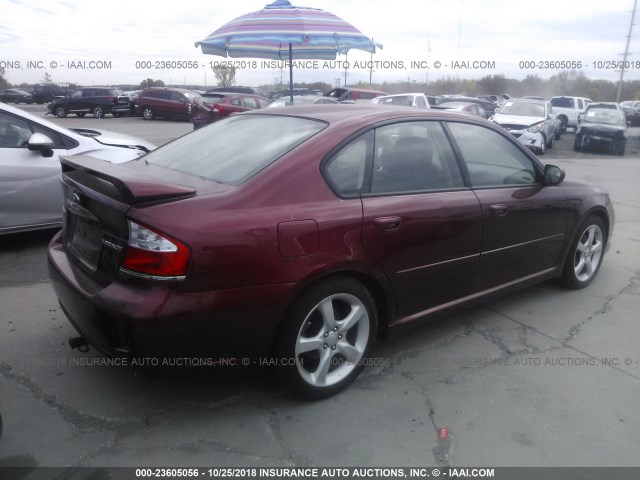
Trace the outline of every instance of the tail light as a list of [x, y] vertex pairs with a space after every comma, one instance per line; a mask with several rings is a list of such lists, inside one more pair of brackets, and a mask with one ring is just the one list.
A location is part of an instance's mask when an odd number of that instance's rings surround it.
[[189, 247], [184, 243], [129, 220], [129, 239], [122, 266], [126, 272], [154, 279], [165, 279], [180, 280], [184, 278], [191, 253]]

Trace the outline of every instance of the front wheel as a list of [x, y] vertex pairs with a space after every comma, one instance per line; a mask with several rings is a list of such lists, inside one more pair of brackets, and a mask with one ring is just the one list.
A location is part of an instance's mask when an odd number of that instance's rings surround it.
[[275, 351], [278, 361], [277, 374], [284, 385], [311, 399], [326, 398], [336, 394], [348, 386], [359, 374], [364, 367], [364, 362], [375, 341], [377, 330], [377, 315], [374, 301], [370, 293], [360, 282], [347, 278], [336, 278], [318, 285], [303, 295], [291, 311], [276, 342]]
[[155, 115], [153, 111], [150, 107], [144, 107], [143, 112], [142, 110], [142, 115], [145, 120], [153, 120], [155, 116]]
[[57, 106], [54, 111], [57, 118], [64, 118], [67, 116], [67, 112], [65, 108], [62, 106]]
[[104, 117], [105, 115], [105, 113], [102, 107], [100, 106], [95, 106], [92, 113], [94, 117], [99, 119]]
[[551, 134], [547, 144], [547, 148], [549, 149], [553, 149], [554, 144], [555, 140], [555, 134], [552, 135]]
[[576, 236], [571, 245], [564, 267], [562, 279], [564, 284], [568, 287], [574, 289], [579, 289], [587, 286], [592, 282], [600, 267], [603, 257], [606, 241], [605, 227], [602, 221], [599, 217], [592, 215], [585, 220], [580, 226], [577, 231]]

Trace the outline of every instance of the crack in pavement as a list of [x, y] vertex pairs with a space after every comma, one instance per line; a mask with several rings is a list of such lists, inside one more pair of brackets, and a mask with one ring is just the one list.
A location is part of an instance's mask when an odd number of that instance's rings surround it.
[[[204, 439], [201, 438], [193, 441], [174, 444], [168, 444], [149, 447], [133, 448], [128, 448], [120, 442], [111, 442], [108, 444], [84, 455], [71, 466], [64, 470], [55, 480], [62, 480], [66, 478], [78, 468], [85, 467], [87, 462], [102, 455], [114, 454], [124, 449], [141, 453], [152, 453], [158, 450], [174, 450], [194, 455], [204, 450], [205, 452], [226, 454], [241, 457], [243, 461], [270, 460], [274, 460], [283, 462], [288, 466], [293, 466], [290, 458], [277, 456], [265, 455], [261, 455], [244, 449], [231, 446], [222, 442]], [[160, 464], [156, 466], [162, 467], [164, 465]]]
[[64, 420], [78, 428], [84, 430], [93, 428], [112, 429], [119, 425], [135, 425], [143, 422], [130, 419], [118, 418], [112, 418], [91, 414], [83, 413], [57, 400], [56, 396], [45, 392], [43, 388], [25, 374], [16, 373], [11, 365], [4, 363], [0, 363], [0, 375], [7, 379], [15, 382], [26, 388], [34, 398], [43, 402], [60, 413]]
[[[452, 453], [452, 449], [454, 441], [453, 437], [449, 434], [446, 440], [438, 440], [436, 446], [431, 449], [436, 463], [441, 467], [450, 467], [449, 457]], [[437, 439], [440, 427], [439, 427], [435, 418], [435, 409], [426, 390], [414, 379], [410, 372], [401, 372], [401, 376], [417, 387], [418, 392], [422, 395], [425, 400], [425, 405]]]
[[287, 456], [288, 466], [311, 466], [312, 464], [310, 459], [294, 452], [287, 445], [283, 435], [282, 436], [280, 421], [277, 410], [273, 410], [269, 414], [267, 425], [267, 431], [280, 447], [284, 454]]

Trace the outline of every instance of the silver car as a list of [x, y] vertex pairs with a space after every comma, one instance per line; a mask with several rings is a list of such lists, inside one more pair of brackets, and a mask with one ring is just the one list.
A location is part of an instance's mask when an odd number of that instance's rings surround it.
[[63, 199], [60, 181], [61, 168], [58, 156], [84, 154], [115, 163], [119, 163], [136, 158], [157, 147], [151, 143], [125, 134], [95, 129], [70, 130], [11, 106], [0, 102], [0, 234], [56, 227], [61, 224]]
[[536, 153], [544, 156], [547, 148], [552, 148], [555, 140], [559, 138], [561, 132], [558, 128], [558, 121], [549, 102], [530, 99], [509, 99], [494, 113], [492, 120], [515, 136], [521, 143]]

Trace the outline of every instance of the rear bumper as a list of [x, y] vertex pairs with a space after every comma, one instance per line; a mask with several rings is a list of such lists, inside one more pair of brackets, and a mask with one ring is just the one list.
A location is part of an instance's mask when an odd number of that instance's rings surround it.
[[48, 269], [53, 288], [66, 315], [75, 328], [93, 347], [110, 356], [128, 356], [161, 358], [168, 357], [208, 358], [214, 361], [243, 357], [256, 358], [268, 355], [294, 285], [277, 285], [209, 292], [184, 293], [176, 285], [136, 282], [118, 279], [103, 288], [95, 284], [68, 256], [58, 234], [51, 241], [48, 254]]

